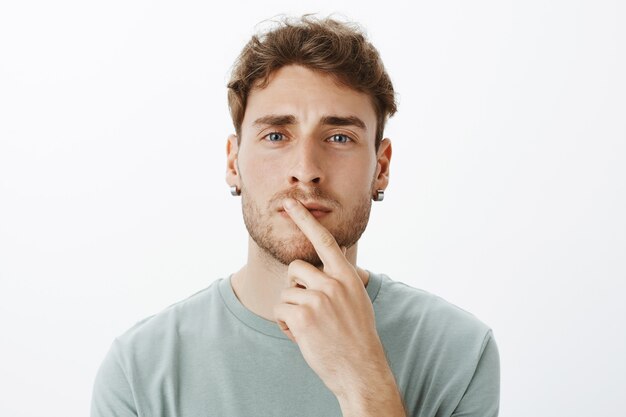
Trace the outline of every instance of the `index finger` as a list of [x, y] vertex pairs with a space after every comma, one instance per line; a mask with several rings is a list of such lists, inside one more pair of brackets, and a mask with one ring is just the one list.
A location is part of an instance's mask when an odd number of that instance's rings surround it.
[[333, 269], [338, 269], [343, 263], [347, 262], [340, 247], [332, 234], [321, 224], [317, 220], [301, 203], [294, 199], [288, 198], [282, 203], [285, 210], [298, 227], [311, 242], [325, 267]]

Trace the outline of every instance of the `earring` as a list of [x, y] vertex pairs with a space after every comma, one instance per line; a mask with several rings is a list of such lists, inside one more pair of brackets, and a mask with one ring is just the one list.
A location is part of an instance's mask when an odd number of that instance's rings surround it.
[[241, 193], [241, 191], [237, 188], [238, 187], [234, 185], [230, 187], [230, 191], [232, 196], [239, 196]]
[[377, 190], [376, 189], [376, 193], [373, 198], [374, 201], [379, 201], [377, 202], [383, 201], [384, 197], [384, 190], [379, 190], [381, 189]]

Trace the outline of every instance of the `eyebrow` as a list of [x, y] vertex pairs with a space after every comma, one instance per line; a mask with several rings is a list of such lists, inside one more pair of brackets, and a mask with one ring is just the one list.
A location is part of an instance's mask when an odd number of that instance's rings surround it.
[[[329, 116], [323, 116], [320, 120], [320, 124], [331, 126], [355, 126], [364, 130], [366, 129], [365, 123], [359, 118], [355, 116], [336, 116], [333, 115]], [[284, 126], [297, 124], [297, 118], [292, 115], [267, 115], [256, 119], [253, 123], [254, 126], [266, 125], [273, 126]]]
[[296, 124], [296, 120], [295, 116], [291, 115], [266, 115], [255, 120], [253, 123], [254, 126], [264, 125], [277, 126], [283, 126]]
[[359, 118], [355, 116], [348, 116], [344, 117], [334, 116], [326, 116], [321, 118], [321, 124], [325, 125], [336, 126], [355, 126], [365, 130], [366, 126], [364, 122]]

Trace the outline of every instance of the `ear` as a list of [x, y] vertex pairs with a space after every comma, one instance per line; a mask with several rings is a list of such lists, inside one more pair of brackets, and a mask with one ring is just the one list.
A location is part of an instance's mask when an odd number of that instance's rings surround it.
[[226, 146], [227, 160], [226, 181], [229, 186], [233, 186], [234, 185], [241, 189], [240, 179], [237, 162], [238, 154], [238, 143], [237, 145], [238, 137], [234, 134], [232, 134], [228, 137]]
[[377, 164], [376, 173], [374, 179], [374, 190], [385, 190], [389, 182], [390, 162], [392, 154], [392, 148], [390, 139], [384, 138], [381, 142], [377, 154]]

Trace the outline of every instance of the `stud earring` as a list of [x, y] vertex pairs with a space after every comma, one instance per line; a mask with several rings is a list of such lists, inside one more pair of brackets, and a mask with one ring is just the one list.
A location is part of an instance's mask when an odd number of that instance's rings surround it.
[[232, 196], [239, 196], [241, 193], [241, 191], [237, 188], [238, 187], [234, 185], [230, 187], [230, 191]]
[[384, 190], [382, 190], [378, 189], [380, 190], [376, 190], [376, 194], [373, 196], [373, 200], [378, 202], [383, 201], [384, 197]]

